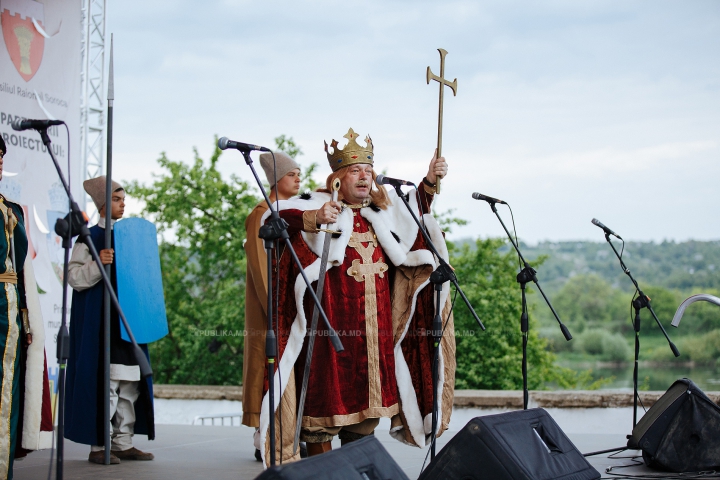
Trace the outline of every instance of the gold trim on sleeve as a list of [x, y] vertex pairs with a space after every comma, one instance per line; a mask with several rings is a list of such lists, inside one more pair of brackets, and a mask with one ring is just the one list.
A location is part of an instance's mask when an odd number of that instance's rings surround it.
[[303, 231], [311, 233], [318, 233], [318, 227], [316, 222], [317, 210], [307, 210], [302, 214], [303, 222]]

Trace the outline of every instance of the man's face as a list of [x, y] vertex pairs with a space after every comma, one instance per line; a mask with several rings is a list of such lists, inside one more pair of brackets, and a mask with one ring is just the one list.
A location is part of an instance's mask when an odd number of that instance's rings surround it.
[[369, 197], [371, 192], [373, 168], [370, 164], [358, 164], [345, 167], [349, 170], [341, 182], [340, 192], [345, 200], [350, 203], [361, 203]]
[[301, 174], [300, 169], [293, 169], [279, 180], [277, 183], [277, 193], [280, 199], [287, 199], [298, 194], [301, 183]]
[[[119, 191], [113, 192], [111, 199], [111, 209], [112, 219], [116, 220], [122, 218], [124, 214], [125, 202], [125, 193], [124, 189]], [[105, 218], [105, 206], [103, 206], [100, 211], [100, 215]]]

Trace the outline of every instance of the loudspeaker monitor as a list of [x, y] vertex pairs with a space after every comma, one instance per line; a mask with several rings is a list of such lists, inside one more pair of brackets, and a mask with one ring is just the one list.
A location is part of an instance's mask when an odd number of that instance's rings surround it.
[[600, 479], [600, 474], [592, 467], [545, 410], [537, 408], [474, 418], [443, 448], [420, 476], [419, 480], [459, 479], [464, 480], [591, 480]]
[[409, 480], [407, 476], [375, 437], [372, 435], [348, 444], [338, 449], [295, 462], [269, 468], [262, 473], [256, 480]]
[[636, 425], [628, 442], [629, 448], [642, 450], [644, 461], [648, 467], [675, 472], [691, 472], [707, 470], [720, 469], [720, 407], [711, 400], [690, 380], [686, 378], [675, 381], [666, 392], [647, 412]]

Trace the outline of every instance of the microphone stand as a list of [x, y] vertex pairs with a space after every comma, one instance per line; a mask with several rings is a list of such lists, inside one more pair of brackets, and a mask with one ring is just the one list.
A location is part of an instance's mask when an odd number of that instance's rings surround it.
[[[63, 247], [65, 251], [65, 259], [63, 285], [63, 302], [61, 324], [57, 339], [57, 355], [59, 367], [58, 382], [58, 428], [57, 449], [58, 453], [56, 475], [57, 480], [63, 479], [64, 455], [64, 412], [65, 390], [65, 372], [67, 360], [69, 356], [69, 335], [66, 322], [68, 278], [69, 251], [76, 227], [79, 231], [79, 240], [86, 244], [93, 259], [99, 268], [104, 284], [110, 294], [111, 301], [126, 329], [134, 348], [134, 352], [140, 368], [142, 377], [146, 378], [152, 374], [149, 362], [135, 340], [134, 336], [122, 310], [109, 278], [100, 259], [97, 251], [91, 239], [87, 223], [82, 212], [73, 197], [70, 188], [52, 151], [50, 139], [46, 127], [37, 129], [47, 150], [50, 155], [69, 200], [70, 210], [67, 219], [58, 219], [55, 226], [55, 231], [63, 240]], [[106, 445], [106, 450], [111, 446]]]
[[539, 282], [536, 275], [537, 272], [527, 262], [522, 255], [518, 246], [504, 223], [497, 210], [494, 201], [486, 198], [485, 200], [489, 203], [492, 210], [500, 222], [518, 255], [524, 267], [517, 275], [516, 280], [520, 284], [522, 303], [521, 323], [522, 341], [522, 366], [523, 388], [523, 409], [527, 411], [529, 396], [527, 381], [528, 377], [527, 366], [527, 348], [529, 336], [529, 318], [526, 297], [526, 284], [531, 281], [536, 285], [553, 314], [559, 325], [564, 336], [567, 341], [571, 340], [572, 336], [567, 327], [563, 324], [548, 298], [540, 286]]
[[633, 326], [635, 333], [635, 343], [634, 360], [633, 383], [634, 394], [633, 411], [633, 430], [637, 423], [638, 391], [638, 375], [641, 325], [640, 312], [642, 308], [648, 308], [655, 321], [665, 337], [675, 357], [679, 357], [680, 353], [675, 345], [670, 339], [666, 331], [660, 322], [650, 303], [650, 298], [642, 292], [637, 282], [634, 278], [609, 238], [610, 234], [605, 231], [605, 238], [612, 248], [620, 263], [622, 270], [631, 280], [639, 296], [632, 301], [632, 305], [635, 311]]
[[73, 234], [74, 227], [80, 227], [77, 223], [72, 221], [73, 216], [69, 213], [66, 221], [58, 219], [55, 226], [55, 232], [63, 239], [62, 244], [64, 251], [63, 282], [63, 292], [61, 318], [61, 324], [58, 332], [56, 352], [59, 367], [58, 378], [58, 392], [57, 443], [56, 476], [58, 480], [63, 479], [64, 465], [64, 414], [65, 392], [65, 371], [67, 360], [69, 356], [69, 334], [66, 322], [68, 281], [70, 249], [72, 245], [72, 238], [77, 234]]
[[276, 335], [273, 326], [273, 304], [272, 299], [273, 295], [272, 282], [272, 254], [277, 239], [282, 239], [291, 255], [305, 282], [308, 290], [328, 330], [330, 340], [335, 351], [339, 353], [345, 350], [336, 332], [332, 327], [318, 299], [290, 241], [287, 231], [288, 224], [282, 219], [274, 208], [253, 165], [250, 155], [250, 149], [239, 149], [248, 165], [271, 212], [270, 219], [259, 229], [259, 237], [263, 239], [267, 256], [268, 286], [267, 309], [266, 355], [267, 359], [269, 419], [270, 451], [270, 466], [274, 466], [276, 462], [275, 413], [274, 402], [275, 395], [274, 382], [275, 367], [277, 351]]
[[424, 227], [419, 220], [402, 191], [400, 185], [394, 185], [398, 197], [402, 199], [405, 205], [419, 229], [430, 250], [435, 256], [440, 264], [430, 277], [430, 282], [434, 284], [434, 289], [436, 293], [435, 310], [432, 329], [433, 341], [433, 358], [432, 369], [433, 399], [431, 445], [431, 461], [435, 458], [436, 450], [436, 437], [438, 426], [438, 404], [437, 391], [439, 379], [439, 357], [440, 345], [443, 329], [441, 314], [443, 309], [440, 303], [441, 293], [444, 283], [451, 281], [465, 303], [468, 309], [477, 322], [480, 328], [484, 331], [485, 327], [462, 290], [451, 267], [440, 255]]

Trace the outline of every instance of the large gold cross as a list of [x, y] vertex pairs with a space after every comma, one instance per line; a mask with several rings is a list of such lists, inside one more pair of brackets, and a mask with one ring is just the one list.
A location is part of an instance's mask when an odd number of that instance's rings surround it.
[[[439, 82], [439, 103], [438, 126], [437, 149], [437, 158], [441, 157], [442, 145], [443, 104], [444, 96], [444, 87], [447, 86], [452, 89], [454, 96], [456, 96], [457, 90], [457, 77], [451, 83], [444, 78], [444, 69], [445, 57], [448, 52], [441, 48], [438, 49], [441, 58], [440, 67], [440, 77], [433, 74], [429, 66], [427, 67], [426, 76], [427, 85], [432, 80]], [[436, 193], [440, 194], [440, 177], [438, 176], [436, 183]]]
[[[358, 282], [364, 282], [365, 313], [366, 323], [366, 335], [368, 358], [369, 390], [369, 407], [382, 407], [382, 399], [380, 378], [378, 333], [377, 300], [375, 278], [376, 273], [382, 279], [389, 266], [383, 262], [382, 257], [377, 263], [373, 263], [372, 257], [377, 244], [377, 240], [372, 229], [363, 233], [352, 232], [348, 246], [353, 247], [362, 256], [362, 262], [355, 258], [347, 271], [348, 275], [352, 277]], [[367, 243], [366, 248], [362, 243]]]

